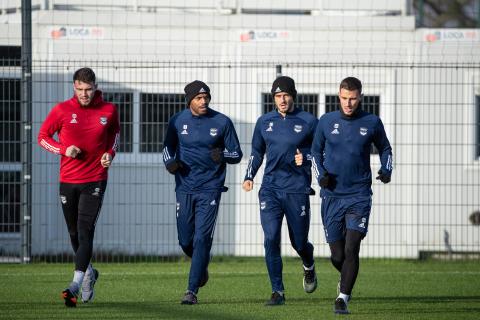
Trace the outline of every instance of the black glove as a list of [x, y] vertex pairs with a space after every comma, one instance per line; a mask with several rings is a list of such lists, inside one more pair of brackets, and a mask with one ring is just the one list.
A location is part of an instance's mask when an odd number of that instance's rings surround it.
[[175, 174], [177, 171], [183, 167], [181, 162], [177, 160], [175, 160], [166, 165], [166, 167], [167, 171], [171, 174]]
[[378, 180], [379, 180], [385, 184], [390, 182], [391, 180], [391, 176], [389, 175], [383, 174], [381, 168], [378, 172], [379, 175], [375, 178]]
[[211, 150], [210, 155], [212, 160], [216, 163], [222, 163], [224, 158], [223, 150], [219, 148], [215, 148]]
[[328, 172], [325, 172], [323, 176], [320, 178], [319, 183], [320, 187], [325, 188], [327, 188], [329, 185], [331, 180], [329, 175]]

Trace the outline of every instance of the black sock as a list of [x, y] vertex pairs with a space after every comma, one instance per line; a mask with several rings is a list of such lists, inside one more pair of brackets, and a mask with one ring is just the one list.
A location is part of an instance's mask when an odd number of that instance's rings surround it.
[[333, 265], [339, 272], [341, 272], [343, 264], [344, 264], [345, 256], [345, 240], [342, 239], [329, 244], [331, 253], [331, 258], [330, 258]]
[[346, 234], [345, 245], [345, 259], [343, 265], [341, 269], [341, 277], [340, 292], [345, 294], [350, 295], [351, 293], [357, 277], [359, 269], [359, 259], [360, 243], [364, 236], [364, 234], [358, 231], [352, 230], [347, 230]]

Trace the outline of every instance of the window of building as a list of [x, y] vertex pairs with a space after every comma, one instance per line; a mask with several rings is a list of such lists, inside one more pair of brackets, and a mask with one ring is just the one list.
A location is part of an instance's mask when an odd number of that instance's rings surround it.
[[[367, 112], [380, 116], [380, 96], [376, 95], [364, 95], [362, 102], [362, 109]], [[338, 110], [340, 106], [340, 102], [338, 96], [339, 95], [325, 95], [325, 113], [326, 113]], [[378, 150], [377, 150], [372, 143], [370, 154], [378, 154]]]
[[120, 141], [119, 152], [130, 153], [133, 151], [133, 93], [125, 92], [103, 92], [104, 100], [116, 104], [120, 119]]
[[185, 99], [184, 94], [168, 94], [146, 93], [140, 93], [140, 152], [147, 153], [162, 152], [163, 148], [163, 143], [170, 118], [176, 113], [184, 109], [185, 109]]
[[20, 172], [19, 168], [21, 159], [21, 138], [20, 134], [21, 122], [21, 98], [20, 79], [4, 78], [0, 78], [0, 161], [2, 169], [0, 172], [0, 233], [15, 232], [20, 232]]
[[20, 232], [20, 212], [21, 208], [20, 203], [20, 171], [0, 171], [0, 233], [5, 233]]
[[6, 67], [9, 66], [21, 66], [21, 47], [19, 46], [0, 46], [0, 66]]
[[20, 128], [21, 117], [20, 88], [20, 79], [9, 79], [2, 78], [0, 81], [0, 127], [2, 128], [0, 131], [0, 162], [20, 162], [20, 149], [21, 145]]
[[[318, 115], [318, 94], [297, 94], [295, 105], [303, 110], [312, 113], [316, 118]], [[262, 110], [264, 114], [274, 110], [275, 107], [272, 95], [269, 93], [262, 93]]]

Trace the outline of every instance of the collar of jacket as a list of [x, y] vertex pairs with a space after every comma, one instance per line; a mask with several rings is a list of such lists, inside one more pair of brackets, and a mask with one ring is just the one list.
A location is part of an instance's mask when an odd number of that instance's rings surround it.
[[209, 107], [207, 107], [207, 112], [205, 114], [201, 115], [195, 115], [192, 113], [190, 108], [188, 108], [188, 110], [190, 114], [193, 118], [199, 118], [210, 117], [212, 114], [212, 109]]
[[91, 102], [88, 106], [84, 107], [80, 105], [76, 96], [74, 95], [70, 100], [70, 101], [74, 106], [82, 108], [88, 108], [95, 107], [103, 103], [103, 94], [101, 90], [96, 90], [96, 93], [95, 91], [94, 96]]
[[339, 109], [340, 113], [342, 118], [346, 120], [353, 120], [359, 118], [362, 112], [362, 108], [361, 103], [360, 103], [357, 108], [351, 116], [348, 116], [344, 114], [342, 109], [340, 106]]
[[[293, 110], [290, 112], [288, 112], [287, 111], [286, 116], [292, 116], [297, 114], [303, 110], [299, 108], [294, 106]], [[279, 112], [277, 108], [275, 110], [277, 111], [278, 115], [282, 117], [281, 113]]]

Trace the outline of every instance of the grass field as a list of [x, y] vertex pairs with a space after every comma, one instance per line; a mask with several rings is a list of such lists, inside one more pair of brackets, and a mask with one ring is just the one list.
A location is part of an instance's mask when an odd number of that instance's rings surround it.
[[284, 259], [284, 279], [286, 290], [286, 305], [277, 307], [264, 307], [264, 303], [270, 295], [270, 288], [263, 258], [214, 258], [210, 268], [210, 281], [199, 293], [199, 304], [195, 306], [186, 306], [178, 304], [185, 290], [189, 261], [158, 263], [119, 264], [95, 264], [101, 274], [96, 287], [96, 297], [94, 303], [81, 305], [74, 309], [67, 309], [60, 298], [60, 293], [71, 279], [73, 265], [67, 264], [0, 265], [0, 319], [223, 319], [227, 320], [246, 319], [390, 319], [480, 319], [480, 263], [476, 261], [448, 261], [362, 260], [360, 273], [349, 307], [351, 314], [347, 316], [334, 315], [333, 310], [338, 274], [326, 259], [316, 259], [319, 286], [313, 294], [303, 293], [301, 264], [299, 259]]

